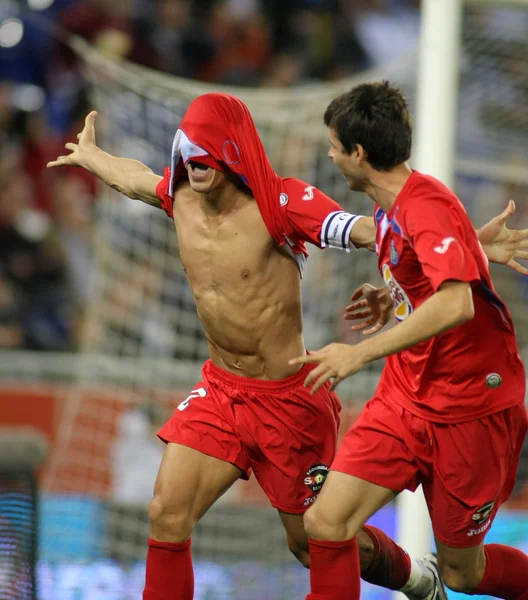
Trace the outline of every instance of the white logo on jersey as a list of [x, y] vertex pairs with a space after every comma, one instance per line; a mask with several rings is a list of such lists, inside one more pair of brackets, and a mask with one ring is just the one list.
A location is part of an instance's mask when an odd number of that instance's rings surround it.
[[314, 192], [313, 194], [314, 187], [312, 186], [308, 186], [304, 189], [305, 193], [302, 197], [302, 200], [309, 201], [313, 199], [314, 197]]
[[434, 247], [434, 251], [440, 254], [445, 254], [452, 243], [456, 241], [454, 237], [447, 237], [449, 238], [445, 238], [441, 241], [441, 245], [439, 246]]
[[289, 200], [288, 194], [282, 193], [280, 195], [280, 206], [283, 206], [287, 204]]
[[383, 279], [388, 288], [394, 307], [394, 316], [397, 322], [401, 322], [407, 318], [413, 311], [412, 305], [407, 295], [403, 289], [394, 278], [388, 265], [389, 264], [384, 264], [382, 268], [382, 273]]

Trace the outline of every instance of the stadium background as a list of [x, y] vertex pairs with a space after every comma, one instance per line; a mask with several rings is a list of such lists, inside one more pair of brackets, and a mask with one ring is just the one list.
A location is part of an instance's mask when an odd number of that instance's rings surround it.
[[[27, 576], [16, 561], [30, 562], [29, 546], [18, 542], [20, 529], [37, 541], [39, 600], [140, 598], [147, 530], [146, 509], [162, 449], [153, 432], [196, 382], [207, 349], [179, 263], [176, 235], [165, 214], [108, 192], [81, 170], [46, 171], [45, 167], [80, 130], [87, 110], [97, 107], [99, 143], [111, 153], [138, 158], [159, 172], [168, 160], [172, 138], [186, 106], [195, 95], [217, 88], [233, 92], [248, 103], [276, 170], [311, 181], [355, 213], [371, 211], [369, 200], [348, 191], [326, 158], [326, 135], [320, 115], [333, 96], [362, 80], [388, 78], [400, 85], [413, 105], [415, 98], [420, 9], [418, 1], [246, 0], [134, 0], [112, 3], [101, 0], [26, 0], [0, 4], [0, 365], [0, 426], [31, 427], [47, 436], [51, 449], [37, 475], [40, 491], [37, 532], [32, 532], [22, 516], [31, 512], [31, 486], [17, 485], [2, 470], [9, 457], [0, 455], [0, 599], [33, 597], [19, 582]], [[528, 8], [518, 1], [506, 6], [500, 1], [465, 5], [457, 119], [456, 189], [477, 227], [502, 210], [510, 197], [516, 200], [517, 212], [511, 226], [528, 227], [528, 113]], [[253, 482], [237, 485], [203, 521], [193, 538], [197, 567], [197, 600], [303, 598], [308, 574], [289, 557], [280, 523]], [[310, 349], [335, 339], [355, 341], [338, 316], [355, 285], [378, 278], [373, 257], [360, 253], [317, 252], [314, 248], [303, 285], [306, 342]], [[528, 451], [507, 513], [498, 520], [490, 537], [528, 550]], [[495, 284], [514, 315], [522, 354], [528, 360], [528, 281], [505, 268], [493, 269]], [[380, 364], [340, 386], [347, 427], [375, 386]], [[388, 533], [395, 534], [395, 512], [389, 507], [375, 519]], [[380, 589], [364, 586], [365, 598], [389, 598]]]

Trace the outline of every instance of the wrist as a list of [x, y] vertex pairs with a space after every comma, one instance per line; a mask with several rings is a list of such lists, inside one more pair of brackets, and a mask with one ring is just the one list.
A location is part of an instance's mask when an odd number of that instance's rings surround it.
[[375, 342], [376, 338], [372, 338], [367, 340], [362, 341], [357, 345], [360, 349], [363, 360], [364, 365], [376, 360], [375, 347], [374, 349], [375, 344], [372, 342]]
[[83, 148], [80, 154], [82, 162], [82, 166], [87, 170], [93, 174], [97, 176], [99, 171], [98, 166], [100, 161], [103, 153], [103, 151], [95, 145], [91, 145]]

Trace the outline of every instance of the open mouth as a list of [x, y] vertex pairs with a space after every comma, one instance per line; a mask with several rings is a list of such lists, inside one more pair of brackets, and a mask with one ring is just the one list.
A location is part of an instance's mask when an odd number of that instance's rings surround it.
[[198, 162], [193, 160], [189, 160], [188, 164], [191, 175], [193, 179], [198, 180], [205, 179], [209, 171], [209, 167]]

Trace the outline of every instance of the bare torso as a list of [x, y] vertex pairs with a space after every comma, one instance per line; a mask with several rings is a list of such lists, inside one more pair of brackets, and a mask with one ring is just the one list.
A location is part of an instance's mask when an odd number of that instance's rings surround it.
[[283, 252], [274, 241], [267, 230], [255, 200], [233, 186], [233, 193], [237, 195], [233, 209], [226, 213], [212, 214], [204, 209], [202, 197], [192, 190], [189, 184], [183, 183], [175, 192], [174, 219], [178, 236], [181, 257], [207, 338], [212, 362], [224, 369], [241, 376], [263, 379], [280, 379], [294, 374], [299, 368], [287, 365], [289, 359], [303, 354], [301, 298], [299, 272], [294, 260]]

